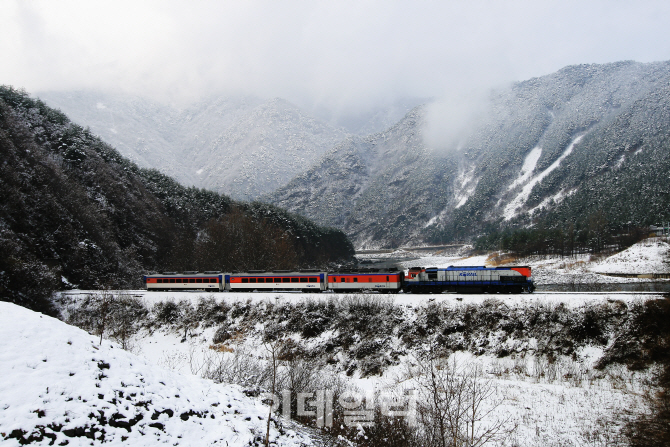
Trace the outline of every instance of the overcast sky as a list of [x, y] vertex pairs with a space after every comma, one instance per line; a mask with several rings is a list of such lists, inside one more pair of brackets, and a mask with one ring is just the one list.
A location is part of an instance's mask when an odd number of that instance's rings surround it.
[[670, 1], [627, 0], [580, 1], [391, 1], [187, 1], [1, 0], [0, 5], [0, 82], [36, 92], [41, 90], [95, 88], [130, 91], [168, 100], [190, 100], [209, 93], [252, 94], [267, 97], [284, 97], [304, 107], [317, 107], [344, 112], [386, 103], [406, 97], [458, 97], [466, 92], [551, 73], [567, 65], [632, 60], [646, 62], [670, 59]]

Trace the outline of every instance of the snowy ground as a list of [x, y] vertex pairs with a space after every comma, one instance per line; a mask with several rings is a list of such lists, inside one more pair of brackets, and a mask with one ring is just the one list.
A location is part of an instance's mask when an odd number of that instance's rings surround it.
[[[617, 418], [625, 411], [642, 411], [645, 407], [644, 392], [649, 373], [632, 372], [623, 367], [608, 368], [604, 371], [596, 371], [593, 367], [604, 351], [598, 347], [580, 351], [574, 359], [561, 357], [551, 366], [532, 356], [500, 358], [462, 354], [457, 355], [459, 365], [480, 364], [496, 388], [496, 397], [502, 400], [489, 419], [504, 418], [509, 420], [508, 426], [517, 425], [513, 435], [504, 445], [535, 446], [559, 446], [603, 445], [616, 434], [621, 423]], [[216, 328], [207, 328], [185, 342], [180, 333], [157, 331], [138, 340], [134, 350], [151, 362], [162, 367], [179, 371], [183, 374], [197, 373], [206, 356], [211, 354], [210, 348]], [[511, 306], [532, 306], [539, 303], [562, 303], [572, 308], [614, 299], [628, 303], [659, 297], [657, 293], [536, 293], [495, 297]], [[403, 378], [412, 360], [409, 356], [401, 365], [387, 369], [383, 376], [361, 378], [357, 372], [350, 378], [341, 373], [342, 379], [349, 380], [353, 387], [385, 393], [412, 385]], [[486, 295], [468, 295], [448, 294], [421, 297], [400, 294], [386, 299], [410, 309], [441, 301], [457, 306], [481, 303], [490, 297]], [[225, 293], [214, 296], [218, 299], [248, 301], [260, 305], [268, 302], [310, 300], [327, 300], [331, 294], [312, 295], [294, 294], [239, 294]], [[189, 300], [195, 303], [201, 294], [183, 293], [138, 293], [148, 303], [164, 300]], [[250, 340], [248, 348], [262, 354], [263, 347], [258, 340]]]
[[[183, 334], [160, 330], [144, 332], [131, 343], [132, 355], [106, 340], [98, 347], [99, 340], [76, 328], [7, 303], [0, 303], [0, 366], [0, 432], [6, 445], [20, 445], [8, 435], [24, 429], [23, 437], [42, 438], [43, 445], [68, 440], [71, 445], [88, 445], [93, 438], [114, 444], [128, 441], [135, 445], [171, 444], [176, 445], [247, 445], [263, 438], [268, 410], [258, 401], [246, 397], [237, 386], [217, 385], [197, 377], [199, 364], [208, 353], [216, 327], [201, 330], [184, 342]], [[644, 385], [649, 372], [632, 372], [622, 367], [597, 371], [592, 368], [603, 352], [601, 348], [583, 349], [571, 358], [560, 358], [550, 365], [530, 356], [491, 357], [457, 354], [459, 364], [480, 364], [494, 385], [501, 402], [490, 417], [504, 417], [517, 427], [506, 446], [606, 445], [616, 433], [619, 414], [644, 410]], [[515, 264], [531, 265], [536, 283], [607, 281], [613, 283], [645, 280], [605, 277], [598, 272], [635, 273], [668, 273], [668, 243], [648, 240], [612, 257], [592, 261], [586, 256], [567, 260], [553, 258], [514, 260]], [[509, 306], [531, 306], [544, 303], [563, 304], [571, 308], [614, 300], [628, 303], [661, 297], [658, 292], [542, 293], [494, 296]], [[492, 296], [451, 294], [425, 296], [400, 294], [381, 298], [406, 308], [408, 316], [417, 308], [441, 301], [453, 306], [482, 303]], [[334, 294], [266, 293], [210, 293], [217, 300], [248, 302], [255, 304], [331, 299]], [[364, 390], [384, 391], [411, 382], [404, 376], [414, 360], [409, 355], [402, 364], [387, 369], [381, 377], [362, 378], [354, 374], [352, 384]], [[482, 265], [491, 262], [492, 256], [467, 257], [457, 254], [447, 256], [398, 253], [411, 260], [401, 261], [404, 267], [417, 266]], [[127, 291], [150, 307], [162, 300], [198, 302], [204, 293]], [[277, 445], [313, 444], [307, 435], [273, 427], [272, 436]], [[70, 297], [94, 292], [72, 291]]]
[[[260, 403], [245, 396], [236, 385], [223, 386], [189, 375], [182, 375], [156, 366], [144, 358], [136, 356], [105, 340], [99, 345], [100, 340], [75, 327], [9, 303], [0, 302], [0, 366], [0, 429], [3, 446], [17, 446], [30, 439], [41, 445], [91, 445], [93, 440], [110, 445], [175, 445], [194, 446], [217, 445], [260, 445], [266, 431], [268, 412]], [[281, 435], [273, 424], [270, 437], [278, 445], [311, 445], [308, 437], [286, 429]]]

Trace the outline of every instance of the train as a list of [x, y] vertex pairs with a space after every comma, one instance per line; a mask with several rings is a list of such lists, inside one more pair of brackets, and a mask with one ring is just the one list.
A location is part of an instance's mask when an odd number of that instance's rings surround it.
[[451, 266], [446, 268], [428, 267], [410, 267], [407, 273], [397, 268], [377, 269], [353, 269], [328, 272], [315, 269], [292, 271], [287, 270], [235, 272], [227, 273], [216, 271], [198, 272], [194, 271], [176, 272], [167, 272], [145, 275], [143, 279], [147, 291], [166, 291], [199, 290], [215, 292], [282, 292], [291, 291], [307, 293], [315, 293], [329, 291], [340, 293], [362, 293], [375, 291], [381, 293], [419, 293], [424, 294], [450, 292], [469, 293], [532, 293], [535, 289], [532, 279], [531, 267], [523, 266], [489, 267], [481, 266]]

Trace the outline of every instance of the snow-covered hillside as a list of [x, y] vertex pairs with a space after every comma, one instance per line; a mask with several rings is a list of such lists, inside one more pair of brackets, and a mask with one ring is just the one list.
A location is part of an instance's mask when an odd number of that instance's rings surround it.
[[651, 239], [636, 244], [621, 252], [604, 259], [589, 268], [592, 271], [602, 273], [647, 274], [670, 273], [670, 246], [667, 242]]
[[43, 92], [38, 95], [49, 104], [62, 110], [76, 123], [88, 127], [122, 154], [143, 167], [156, 168], [187, 186], [193, 185], [223, 193], [236, 199], [251, 200], [282, 186], [295, 176], [304, 171], [324, 153], [347, 136], [347, 132], [307, 115], [297, 107], [282, 99], [262, 100], [255, 97], [211, 97], [184, 108], [178, 108], [150, 101], [145, 98], [89, 91]]
[[[75, 327], [9, 303], [0, 302], [0, 438], [4, 447], [30, 443], [40, 445], [131, 445], [135, 446], [166, 445], [199, 446], [218, 445], [229, 446], [263, 445], [268, 414], [267, 407], [245, 396], [239, 387], [231, 385], [217, 385], [210, 381], [166, 370], [123, 350], [106, 339], [99, 345], [100, 340]], [[270, 431], [272, 445], [292, 446], [313, 444], [307, 436], [281, 427], [273, 422]]]
[[[393, 247], [421, 242], [436, 244], [488, 233], [487, 223], [508, 223], [513, 227], [529, 227], [538, 219], [548, 219], [551, 227], [569, 222], [584, 229], [590, 216], [600, 211], [614, 229], [648, 225], [658, 219], [667, 220], [668, 203], [664, 192], [668, 181], [667, 121], [670, 113], [669, 89], [670, 65], [666, 62], [647, 64], [621, 62], [611, 64], [570, 66], [552, 74], [518, 83], [491, 93], [488, 111], [472, 124], [470, 132], [441, 146], [427, 144], [423, 136], [431, 117], [428, 108], [417, 108], [392, 127], [367, 138], [364, 145], [329, 152], [309, 170], [268, 197], [272, 202], [327, 224], [344, 228], [359, 248]], [[375, 157], [381, 147], [389, 157]]]

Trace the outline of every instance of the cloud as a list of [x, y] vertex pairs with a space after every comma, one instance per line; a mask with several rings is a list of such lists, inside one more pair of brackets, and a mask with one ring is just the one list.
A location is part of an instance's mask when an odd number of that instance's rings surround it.
[[627, 2], [614, 0], [582, 1], [483, 1], [461, 2], [357, 1], [320, 2], [310, 1], [184, 1], [74, 0], [25, 2], [18, 0], [0, 2], [0, 48], [4, 61], [0, 66], [0, 82], [35, 91], [51, 89], [95, 88], [128, 91], [166, 100], [191, 100], [210, 93], [257, 95], [267, 97], [281, 96], [308, 108], [322, 108], [345, 114], [411, 97], [456, 98], [464, 92], [483, 90], [497, 84], [550, 73], [568, 64], [602, 62], [630, 59], [645, 61], [670, 59], [670, 40], [666, 38], [670, 14], [670, 5], [662, 1]]

